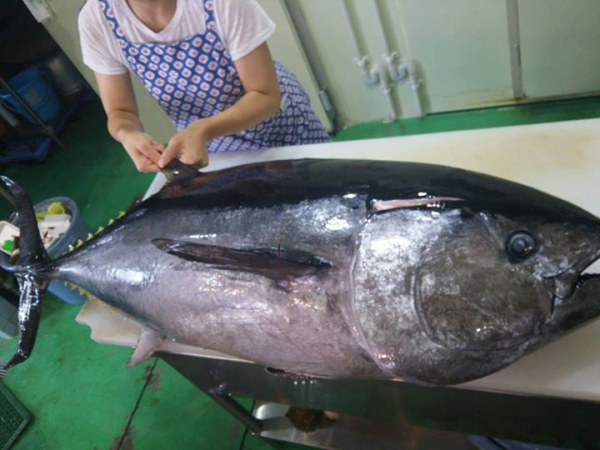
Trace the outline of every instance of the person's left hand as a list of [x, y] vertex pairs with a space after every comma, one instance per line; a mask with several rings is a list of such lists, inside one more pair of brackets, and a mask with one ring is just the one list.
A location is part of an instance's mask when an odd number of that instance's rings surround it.
[[206, 127], [203, 120], [198, 120], [190, 125], [185, 129], [179, 132], [171, 138], [167, 147], [161, 156], [158, 162], [158, 166], [163, 168], [173, 159], [177, 157], [185, 164], [192, 165], [199, 167], [204, 167], [208, 165], [208, 152], [207, 143], [209, 139]]

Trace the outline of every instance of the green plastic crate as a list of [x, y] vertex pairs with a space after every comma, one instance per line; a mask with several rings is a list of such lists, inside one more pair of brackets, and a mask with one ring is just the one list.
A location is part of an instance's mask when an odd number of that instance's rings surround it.
[[0, 380], [0, 448], [3, 450], [9, 449], [14, 442], [30, 421], [31, 417], [29, 413], [22, 405], [19, 401]]

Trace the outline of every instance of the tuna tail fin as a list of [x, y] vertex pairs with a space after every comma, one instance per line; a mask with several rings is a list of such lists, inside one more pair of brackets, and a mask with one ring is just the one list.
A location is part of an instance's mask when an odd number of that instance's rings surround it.
[[50, 259], [45, 250], [41, 240], [33, 207], [28, 196], [22, 188], [7, 177], [0, 176], [0, 178], [13, 195], [18, 214], [18, 223], [20, 230], [19, 255], [14, 265], [7, 263], [0, 264], [2, 268], [15, 274], [21, 291], [18, 314], [19, 320], [19, 339], [17, 351], [9, 361], [0, 363], [0, 377], [4, 376], [8, 369], [26, 360], [32, 352], [35, 342], [41, 315], [41, 305], [49, 280], [40, 274], [49, 269]]
[[3, 378], [9, 369], [26, 360], [32, 353], [35, 343], [41, 316], [41, 304], [48, 284], [48, 280], [43, 280], [38, 277], [29, 275], [17, 275], [17, 279], [21, 290], [18, 315], [19, 319], [19, 340], [17, 350], [8, 362], [0, 362], [0, 378]]

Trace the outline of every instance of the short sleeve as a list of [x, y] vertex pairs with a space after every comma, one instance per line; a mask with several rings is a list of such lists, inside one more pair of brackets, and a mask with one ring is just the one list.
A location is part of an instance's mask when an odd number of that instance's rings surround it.
[[233, 61], [241, 59], [259, 46], [272, 36], [276, 28], [275, 24], [266, 13], [256, 0], [214, 0], [215, 7], [217, 26]]
[[80, 12], [78, 19], [78, 24], [83, 61], [89, 68], [95, 72], [108, 75], [116, 75], [126, 73], [128, 69], [115, 53], [116, 42], [112, 36], [111, 32], [102, 16], [102, 13], [96, 1], [87, 1]]

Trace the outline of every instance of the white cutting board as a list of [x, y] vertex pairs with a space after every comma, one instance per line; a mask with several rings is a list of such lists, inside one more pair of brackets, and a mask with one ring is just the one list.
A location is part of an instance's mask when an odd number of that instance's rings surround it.
[[[266, 160], [300, 158], [350, 158], [409, 161], [442, 164], [481, 172], [522, 183], [557, 196], [580, 206], [600, 217], [600, 119], [584, 120], [411, 136], [353, 141], [213, 155], [208, 170], [215, 170], [230, 166]], [[600, 321], [596, 321], [559, 341], [533, 353], [498, 373], [464, 385], [473, 388], [525, 394], [538, 394], [600, 401]], [[92, 339], [100, 342], [133, 347], [137, 339], [137, 325], [104, 307], [88, 302], [76, 320], [92, 327]], [[172, 352], [235, 359], [225, 355], [169, 342], [162, 348]], [[158, 175], [147, 193], [155, 192], [165, 180]]]

